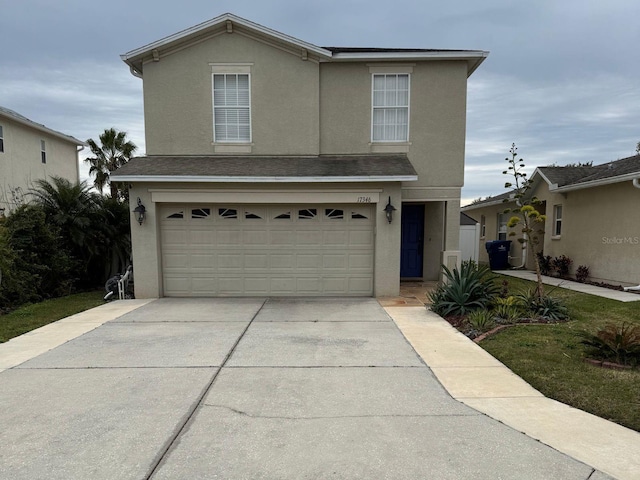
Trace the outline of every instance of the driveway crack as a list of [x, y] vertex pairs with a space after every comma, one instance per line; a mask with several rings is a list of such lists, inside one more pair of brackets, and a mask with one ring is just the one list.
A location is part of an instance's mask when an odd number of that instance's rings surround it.
[[152, 463], [149, 472], [143, 479], [147, 480], [151, 479], [158, 470], [180, 437], [185, 432], [199, 407], [203, 405], [204, 399], [211, 389], [220, 372], [225, 366], [249, 328], [268, 300], [267, 297], [263, 302], [248, 323], [224, 358], [219, 367], [190, 408], [178, 425], [174, 432], [161, 449]]

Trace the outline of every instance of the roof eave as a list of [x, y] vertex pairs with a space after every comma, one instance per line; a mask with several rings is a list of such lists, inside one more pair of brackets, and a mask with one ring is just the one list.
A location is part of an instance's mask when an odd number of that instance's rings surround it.
[[123, 175], [111, 174], [111, 180], [116, 182], [145, 183], [247, 183], [334, 183], [357, 182], [390, 182], [415, 181], [418, 179], [417, 175], [405, 175], [357, 176], [333, 176], [329, 177], [319, 176], [302, 176], [298, 177], [284, 176], [199, 176], [153, 175]]
[[228, 21], [263, 35], [274, 38], [280, 41], [306, 50], [312, 52], [321, 57], [331, 58], [332, 52], [323, 48], [271, 29], [229, 13], [224, 14], [151, 43], [120, 55], [121, 59], [137, 72], [141, 74], [142, 70], [141, 66], [143, 57], [156, 49], [159, 49], [171, 44], [185, 40], [191, 36], [197, 35], [208, 29], [213, 29]]
[[463, 60], [467, 62], [468, 66], [468, 77], [472, 74], [489, 55], [489, 51], [445, 51], [411, 52], [349, 52], [337, 53], [332, 56], [331, 61], [345, 62], [350, 61], [370, 61], [413, 60], [418, 61], [433, 60]]
[[559, 193], [578, 190], [608, 185], [628, 181], [632, 181], [637, 178], [640, 178], [640, 171], [623, 175], [585, 182], [566, 185], [565, 186], [553, 188], [550, 185], [550, 192]]
[[50, 135], [73, 144], [77, 146], [87, 146], [86, 143], [73, 137], [51, 129], [47, 127], [28, 120], [26, 121], [20, 118], [9, 115], [5, 115], [0, 112], [0, 116], [20, 124]]
[[488, 207], [499, 205], [507, 203], [511, 203], [515, 201], [515, 198], [508, 198], [504, 199], [500, 199], [491, 201], [479, 202], [475, 204], [471, 204], [463, 207], [461, 207], [461, 211], [475, 210], [479, 208]]

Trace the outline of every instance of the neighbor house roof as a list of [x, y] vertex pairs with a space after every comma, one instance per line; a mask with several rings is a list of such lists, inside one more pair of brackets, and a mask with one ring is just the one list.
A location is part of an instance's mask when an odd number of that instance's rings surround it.
[[85, 143], [71, 136], [49, 128], [42, 124], [37, 123], [18, 113], [8, 108], [0, 106], [0, 118], [2, 117], [7, 118], [18, 123], [48, 134], [78, 146], [85, 146]]
[[320, 47], [268, 28], [230, 13], [227, 13], [121, 55], [121, 59], [130, 66], [131, 72], [137, 76], [142, 76], [145, 62], [157, 61], [163, 56], [195, 43], [225, 32], [231, 33], [238, 32], [250, 35], [257, 35], [277, 45], [283, 46], [298, 53], [305, 60], [309, 54], [314, 54], [319, 62], [336, 61], [446, 60], [463, 60], [467, 62], [468, 76], [473, 73], [488, 55], [488, 51], [474, 50], [451, 50], [382, 48]]
[[158, 156], [136, 157], [113, 173], [110, 178], [114, 181], [139, 182], [360, 182], [383, 181], [417, 181], [417, 173], [405, 154], [396, 155], [332, 155], [289, 157], [233, 156]]
[[464, 211], [472, 210], [478, 208], [496, 205], [502, 204], [507, 202], [513, 199], [514, 191], [509, 191], [498, 195], [487, 197], [484, 199], [476, 201], [468, 205], [462, 207], [461, 210]]
[[580, 189], [633, 180], [640, 177], [640, 154], [600, 165], [586, 166], [537, 167], [536, 172], [548, 182], [550, 191], [555, 191], [560, 192]]

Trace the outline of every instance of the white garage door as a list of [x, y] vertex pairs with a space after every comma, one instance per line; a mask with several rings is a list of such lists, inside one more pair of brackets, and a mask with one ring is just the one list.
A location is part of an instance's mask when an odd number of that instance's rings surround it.
[[268, 295], [338, 295], [371, 296], [373, 291], [374, 237], [374, 219], [372, 205], [165, 205], [159, 208], [164, 294], [170, 296]]

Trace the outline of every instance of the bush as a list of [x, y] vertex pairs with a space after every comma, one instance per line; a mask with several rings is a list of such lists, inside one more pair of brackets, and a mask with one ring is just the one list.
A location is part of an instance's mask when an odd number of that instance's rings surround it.
[[550, 275], [552, 271], [552, 257], [548, 255], [546, 256], [541, 252], [537, 252], [536, 254], [541, 273], [543, 275]]
[[517, 295], [518, 300], [524, 308], [530, 312], [532, 316], [546, 320], [554, 320], [552, 321], [564, 320], [568, 318], [568, 309], [562, 300], [549, 295], [545, 295], [541, 297], [538, 296], [535, 289], [529, 289]]
[[495, 300], [494, 307], [492, 312], [494, 316], [498, 318], [501, 323], [515, 323], [520, 319], [521, 315], [520, 309], [517, 298], [513, 296], [511, 296], [504, 298], [498, 298]]
[[640, 327], [624, 321], [621, 325], [616, 325], [612, 323], [607, 324], [594, 335], [584, 332], [582, 343], [588, 347], [588, 354], [603, 360], [612, 360], [619, 364], [632, 365], [637, 365], [640, 361]]
[[587, 279], [588, 278], [590, 273], [589, 268], [588, 266], [581, 265], [577, 267], [576, 274], [576, 280], [579, 282], [584, 283]]
[[442, 266], [447, 283], [441, 283], [429, 295], [432, 304], [431, 309], [440, 315], [465, 315], [474, 310], [488, 307], [501, 290], [494, 282], [494, 277], [489, 268], [485, 266], [480, 266], [471, 261], [462, 263], [460, 270], [455, 268], [451, 271], [446, 266]]
[[472, 329], [478, 331], [482, 333], [486, 332], [490, 330], [496, 326], [496, 322], [492, 313], [486, 310], [475, 310], [468, 315], [466, 319], [467, 322]]
[[562, 256], [555, 257], [551, 262], [553, 268], [559, 276], [564, 277], [568, 275], [570, 267], [573, 261], [568, 257], [564, 255], [560, 255]]

